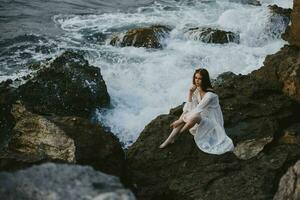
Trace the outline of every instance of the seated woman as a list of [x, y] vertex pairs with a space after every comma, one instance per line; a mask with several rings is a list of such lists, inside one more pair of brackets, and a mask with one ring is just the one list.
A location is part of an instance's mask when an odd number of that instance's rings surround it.
[[189, 90], [188, 99], [186, 103], [183, 108], [183, 112], [179, 119], [175, 121], [170, 125], [173, 129], [171, 133], [167, 139], [160, 145], [160, 148], [165, 148], [169, 143], [174, 143], [176, 134], [183, 132], [187, 130], [192, 134], [197, 145], [201, 150], [207, 153], [214, 154], [222, 154], [229, 151], [233, 151], [234, 147], [232, 140], [226, 135], [223, 124], [223, 117], [221, 109], [219, 103], [218, 95], [214, 91], [211, 84], [208, 71], [206, 69], [200, 68], [195, 71], [193, 77], [193, 84]]

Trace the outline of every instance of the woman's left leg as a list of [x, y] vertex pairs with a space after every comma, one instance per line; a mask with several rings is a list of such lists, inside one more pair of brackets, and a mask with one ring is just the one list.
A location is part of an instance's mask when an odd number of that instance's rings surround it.
[[197, 123], [199, 124], [201, 120], [201, 116], [200, 113], [193, 113], [193, 114], [189, 116], [184, 119], [186, 122], [182, 128], [181, 127], [180, 133], [184, 132], [185, 131], [190, 129], [191, 128]]
[[175, 128], [174, 128], [168, 137], [159, 147], [162, 148], [166, 147], [168, 144], [173, 143], [174, 143], [175, 139], [175, 137], [179, 132], [181, 128], [182, 128], [184, 124], [181, 124], [179, 125]]

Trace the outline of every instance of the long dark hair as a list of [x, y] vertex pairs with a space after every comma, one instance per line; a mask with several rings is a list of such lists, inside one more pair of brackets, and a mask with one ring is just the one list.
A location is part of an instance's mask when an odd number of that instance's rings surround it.
[[[196, 69], [193, 76], [193, 83], [195, 86], [195, 77], [198, 72], [202, 77], [201, 84], [201, 89], [206, 92], [209, 91], [214, 92], [211, 83], [208, 71], [207, 70], [203, 68], [198, 68], [200, 69]], [[212, 89], [207, 89], [210, 88]]]

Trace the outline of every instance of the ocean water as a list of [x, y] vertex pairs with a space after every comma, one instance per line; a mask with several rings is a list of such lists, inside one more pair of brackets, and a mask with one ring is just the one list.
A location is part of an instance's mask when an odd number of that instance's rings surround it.
[[[56, 56], [68, 49], [78, 50], [85, 53], [85, 57], [91, 64], [100, 68], [111, 98], [112, 108], [95, 110], [94, 120], [108, 127], [120, 140], [125, 148], [132, 144], [146, 125], [158, 115], [168, 113], [170, 109], [185, 101], [193, 72], [196, 68], [203, 67], [207, 68], [212, 79], [223, 72], [230, 71], [237, 73], [246, 74], [262, 66], [265, 56], [277, 52], [286, 42], [279, 37], [285, 28], [284, 23], [278, 19], [275, 24], [271, 22], [271, 14], [267, 6], [274, 4], [286, 8], [292, 8], [292, 0], [261, 0], [262, 6], [254, 6], [231, 2], [227, 0], [189, 0], [185, 1], [175, 0], [152, 1], [148, 0], [138, 1], [108, 1], [82, 0], [72, 1], [68, 0], [60, 1], [51, 0], [47, 2], [39, 0], [28, 2], [23, 0], [15, 1], [1, 0], [0, 9], [0, 26], [4, 28], [0, 33], [0, 81], [10, 78], [15, 78], [29, 73], [28, 64], [48, 59]], [[131, 28], [151, 26], [155, 24], [170, 26], [172, 30], [169, 37], [162, 40], [164, 48], [160, 50], [130, 47], [113, 47], [108, 44], [111, 35], [123, 32]], [[185, 37], [185, 30], [197, 27], [211, 27], [234, 32], [240, 34], [240, 43], [216, 44], [208, 44]]]

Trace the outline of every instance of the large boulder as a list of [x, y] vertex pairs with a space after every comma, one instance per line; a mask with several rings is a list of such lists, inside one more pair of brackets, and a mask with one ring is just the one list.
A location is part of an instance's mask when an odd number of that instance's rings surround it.
[[293, 3], [293, 9], [291, 19], [292, 17], [291, 30], [291, 40], [292, 38], [291, 44], [297, 46], [299, 49], [300, 45], [300, 1], [298, 0], [294, 0]]
[[125, 33], [122, 33], [118, 35], [113, 36], [110, 42], [111, 45], [115, 46], [119, 46], [123, 47], [128, 46], [140, 47], [153, 48], [162, 48], [162, 46], [161, 39], [167, 37], [167, 36], [171, 30], [170, 28], [165, 26], [159, 25], [154, 25], [154, 26], [143, 28], [137, 28], [129, 30]]
[[118, 139], [114, 135], [97, 124], [93, 124], [87, 120], [82, 118], [68, 116], [64, 117], [54, 116], [44, 116], [32, 113], [26, 109], [21, 103], [14, 104], [11, 111], [14, 118], [15, 124], [12, 130], [10, 138], [8, 143], [0, 153], [0, 170], [14, 170], [49, 161], [72, 163], [92, 166], [97, 170], [122, 177], [124, 174], [124, 164], [125, 160], [124, 153]]
[[51, 63], [50, 66], [40, 69], [35, 77], [29, 80], [18, 88], [18, 93], [19, 97], [29, 109], [37, 113], [46, 114], [53, 113], [59, 115], [73, 115], [83, 117], [89, 117], [95, 107], [99, 107], [108, 106], [110, 102], [110, 98], [107, 91], [106, 85], [103, 79], [99, 68], [90, 66], [83, 56], [77, 53], [71, 52], [65, 52]]
[[295, 47], [285, 45], [281, 50], [276, 53], [272, 55], [268, 55], [265, 60], [263, 66], [259, 69], [252, 72], [253, 75], [259, 78], [264, 79], [268, 76], [268, 80], [271, 80], [280, 82], [282, 90], [285, 94], [297, 101], [300, 102], [300, 49]]
[[187, 132], [179, 135], [175, 143], [162, 150], [157, 147], [167, 138], [171, 131], [169, 124], [180, 116], [182, 112], [182, 106], [172, 109], [169, 114], [159, 116], [147, 125], [137, 140], [127, 151], [127, 160], [130, 178], [133, 184], [135, 193], [139, 199], [220, 199], [224, 200], [235, 199], [271, 199], [275, 194], [280, 178], [290, 165], [300, 158], [300, 149], [298, 144], [285, 142], [281, 139], [285, 128], [296, 119], [295, 109], [298, 105], [282, 93], [280, 82], [266, 77], [262, 79], [252, 74], [244, 75], [236, 75], [232, 73], [224, 73], [214, 81], [214, 87], [219, 97], [224, 116], [226, 132], [233, 140], [236, 147], [234, 151], [219, 155], [207, 154], [198, 149], [191, 134]]
[[191, 28], [186, 32], [184, 34], [185, 38], [189, 39], [198, 40], [199, 40], [206, 43], [215, 43], [222, 44], [232, 42], [239, 43], [239, 35], [229, 31], [219, 30], [220, 29], [204, 28]]
[[119, 178], [94, 170], [90, 167], [61, 164], [48, 163], [37, 166], [34, 166], [28, 169], [15, 172], [14, 173], [0, 172], [0, 195], [2, 199], [10, 200], [14, 199], [33, 200], [38, 200], [42, 199], [46, 200], [61, 199], [71, 199], [84, 200], [88, 199], [95, 200], [103, 200], [107, 199], [122, 200], [126, 199], [129, 200], [135, 200], [134, 194], [123, 186], [120, 182]]
[[271, 143], [254, 157], [247, 160], [241, 160], [237, 156], [230, 152], [220, 155], [213, 155], [205, 153], [199, 150], [195, 144], [192, 135], [185, 133], [179, 136], [174, 144], [170, 145], [165, 149], [159, 149], [158, 147], [169, 134], [171, 130], [169, 124], [177, 117], [173, 115], [161, 115], [149, 123], [145, 128], [135, 143], [128, 148], [127, 157], [129, 178], [134, 186], [133, 189], [136, 194], [138, 199], [192, 199], [201, 199], [212, 200], [216, 199], [225, 200], [239, 199], [243, 200], [254, 199], [271, 199], [276, 191], [278, 181], [281, 176], [283, 171], [286, 171], [288, 166], [296, 160], [300, 158], [300, 149], [298, 145], [282, 144]]

